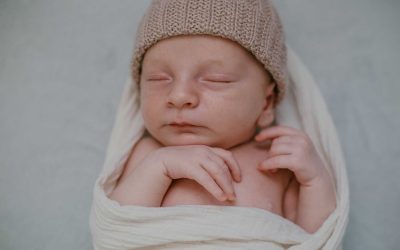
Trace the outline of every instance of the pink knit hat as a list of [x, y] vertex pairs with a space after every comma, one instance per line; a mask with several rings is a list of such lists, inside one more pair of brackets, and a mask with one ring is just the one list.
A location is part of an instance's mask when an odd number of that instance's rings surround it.
[[142, 19], [137, 30], [135, 47], [132, 62], [132, 77], [135, 82], [139, 84], [142, 61], [145, 53], [149, 48], [160, 40], [179, 35], [212, 35], [229, 39], [236, 42], [253, 54], [257, 60], [261, 62], [277, 83], [275, 104], [278, 104], [283, 98], [287, 81], [286, 50], [282, 25], [278, 15], [270, 0], [153, 0]]

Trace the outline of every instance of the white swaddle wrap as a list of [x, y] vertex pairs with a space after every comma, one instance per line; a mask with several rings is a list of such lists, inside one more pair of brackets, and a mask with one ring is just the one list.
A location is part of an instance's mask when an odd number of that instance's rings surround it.
[[205, 206], [194, 205], [154, 208], [135, 206], [120, 206], [116, 201], [110, 200], [107, 196], [113, 189], [127, 159], [133, 147], [143, 134], [144, 128], [137, 100], [138, 96], [136, 83], [128, 81], [124, 89], [109, 143], [103, 169], [95, 184], [93, 201], [90, 220], [94, 249], [255, 249], [341, 249], [341, 243], [348, 219], [349, 201], [348, 184], [344, 160], [334, 124], [321, 94], [311, 75], [293, 51], [288, 46], [288, 67], [290, 78], [290, 83], [285, 97], [277, 109], [277, 123], [301, 129], [308, 134], [335, 179], [337, 196], [337, 207], [315, 234], [309, 234], [293, 223], [275, 214], [256, 208], [203, 205]]

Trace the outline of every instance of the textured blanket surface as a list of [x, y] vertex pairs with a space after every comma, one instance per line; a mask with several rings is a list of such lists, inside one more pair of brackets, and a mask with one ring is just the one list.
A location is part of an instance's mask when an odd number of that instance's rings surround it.
[[156, 208], [149, 208], [138, 206], [122, 206], [106, 197], [113, 189], [125, 163], [133, 147], [143, 134], [144, 128], [137, 100], [138, 96], [135, 82], [128, 81], [124, 89], [109, 143], [103, 169], [95, 184], [90, 221], [94, 249], [260, 249], [341, 249], [341, 243], [348, 219], [349, 199], [348, 183], [343, 155], [334, 124], [321, 94], [311, 75], [293, 51], [288, 47], [288, 67], [291, 80], [285, 98], [277, 110], [277, 123], [301, 129], [308, 134], [327, 166], [336, 183], [337, 207], [315, 234], [308, 234], [298, 226], [279, 216], [264, 210], [256, 208], [217, 206], [183, 206]]

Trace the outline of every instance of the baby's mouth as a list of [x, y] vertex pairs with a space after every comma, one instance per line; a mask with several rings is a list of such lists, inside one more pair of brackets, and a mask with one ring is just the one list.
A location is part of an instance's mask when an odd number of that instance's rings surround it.
[[202, 126], [195, 125], [191, 123], [187, 122], [173, 122], [168, 124], [168, 127], [178, 131], [181, 132], [185, 133], [186, 132], [190, 133], [195, 131], [196, 129], [201, 127]]
[[181, 121], [183, 120], [179, 121], [175, 121], [168, 124], [169, 126], [178, 127], [198, 127], [198, 126], [189, 122], [185, 121]]

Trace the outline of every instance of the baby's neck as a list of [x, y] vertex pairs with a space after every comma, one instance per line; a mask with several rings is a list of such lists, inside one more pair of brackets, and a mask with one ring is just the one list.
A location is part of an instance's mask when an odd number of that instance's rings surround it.
[[246, 148], [261, 149], [269, 149], [270, 145], [271, 145], [271, 141], [262, 142], [258, 142], [253, 139], [251, 139], [249, 140], [244, 142], [236, 145], [230, 148], [229, 148], [225, 150], [233, 151], [237, 151]]

